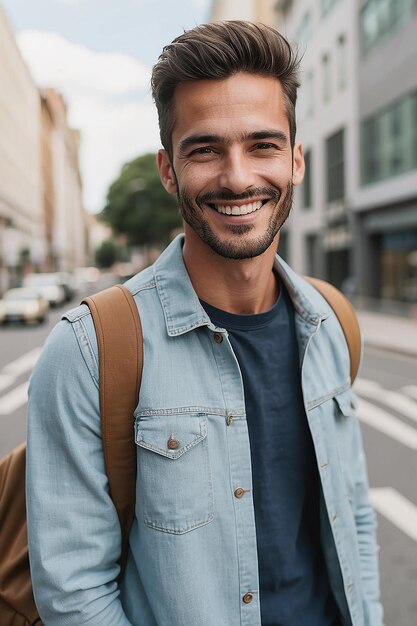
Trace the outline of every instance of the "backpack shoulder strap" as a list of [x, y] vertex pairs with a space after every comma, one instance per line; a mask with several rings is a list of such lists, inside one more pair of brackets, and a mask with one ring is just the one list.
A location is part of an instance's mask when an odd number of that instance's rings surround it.
[[143, 339], [140, 318], [136, 304], [130, 291], [122, 285], [115, 285], [83, 300], [90, 309], [97, 337], [99, 358], [100, 408], [104, 457], [109, 483], [109, 490], [118, 514], [122, 535], [122, 550], [120, 562], [122, 569], [126, 561], [129, 535], [135, 512], [136, 488], [136, 447], [133, 434], [134, 424], [133, 415], [138, 402], [143, 366]]
[[305, 279], [324, 297], [335, 313], [342, 328], [348, 348], [350, 357], [350, 376], [352, 385], [356, 377], [360, 366], [362, 343], [360, 326], [354, 309], [352, 305], [349, 301], [337, 288], [325, 281], [320, 279], [305, 276]]

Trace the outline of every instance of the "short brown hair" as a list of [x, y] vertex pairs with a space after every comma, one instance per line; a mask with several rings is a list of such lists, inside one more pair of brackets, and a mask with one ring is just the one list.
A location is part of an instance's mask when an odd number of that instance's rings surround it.
[[227, 21], [201, 25], [185, 32], [164, 48], [157, 62], [153, 68], [151, 81], [152, 93], [158, 112], [161, 142], [172, 159], [172, 145], [171, 140], [174, 123], [173, 98], [176, 87], [182, 83], [199, 80], [228, 78], [238, 72], [246, 72], [275, 77], [280, 81], [285, 96], [286, 110], [289, 122], [291, 146], [294, 146], [296, 130], [295, 108], [297, 95], [299, 59], [287, 40], [273, 28], [265, 25], [242, 21]]

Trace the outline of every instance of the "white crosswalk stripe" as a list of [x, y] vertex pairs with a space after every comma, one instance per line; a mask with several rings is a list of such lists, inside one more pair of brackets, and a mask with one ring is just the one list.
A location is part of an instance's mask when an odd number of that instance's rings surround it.
[[407, 447], [417, 451], [417, 430], [388, 413], [382, 409], [362, 399], [361, 398], [358, 412], [360, 420], [370, 426]]
[[365, 379], [358, 379], [355, 383], [355, 390], [358, 395], [366, 397], [368, 399], [375, 400], [379, 402], [410, 419], [417, 422], [417, 402], [397, 391], [393, 391], [385, 389], [379, 383]]
[[411, 398], [417, 401], [417, 385], [407, 385], [409, 386], [401, 387], [400, 391]]
[[370, 490], [371, 502], [376, 511], [382, 515], [413, 540], [417, 542], [417, 506], [411, 502], [397, 491], [391, 488], [374, 488]]
[[0, 399], [0, 415], [8, 415], [12, 413], [18, 409], [26, 404], [27, 400], [27, 395], [29, 383], [28, 380], [8, 393]]

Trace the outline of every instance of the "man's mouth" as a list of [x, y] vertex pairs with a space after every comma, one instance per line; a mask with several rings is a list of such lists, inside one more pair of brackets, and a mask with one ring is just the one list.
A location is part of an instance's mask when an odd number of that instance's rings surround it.
[[237, 205], [235, 204], [226, 205], [228, 204], [209, 204], [210, 208], [214, 209], [219, 213], [227, 215], [237, 215], [235, 216], [246, 215], [252, 213], [259, 210], [268, 200], [266, 199], [244, 204]]

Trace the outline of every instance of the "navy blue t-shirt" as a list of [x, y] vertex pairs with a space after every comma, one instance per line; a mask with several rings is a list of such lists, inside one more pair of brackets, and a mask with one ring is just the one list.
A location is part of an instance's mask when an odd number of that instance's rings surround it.
[[320, 541], [319, 518], [320, 485], [314, 450], [303, 404], [298, 348], [295, 330], [294, 310], [288, 294], [282, 286], [280, 296], [273, 308], [257, 315], [237, 315], [222, 311], [203, 302], [203, 306], [214, 324], [227, 330], [242, 373], [252, 461], [253, 492], [257, 538], [262, 626], [339, 626], [339, 613], [331, 592]]

